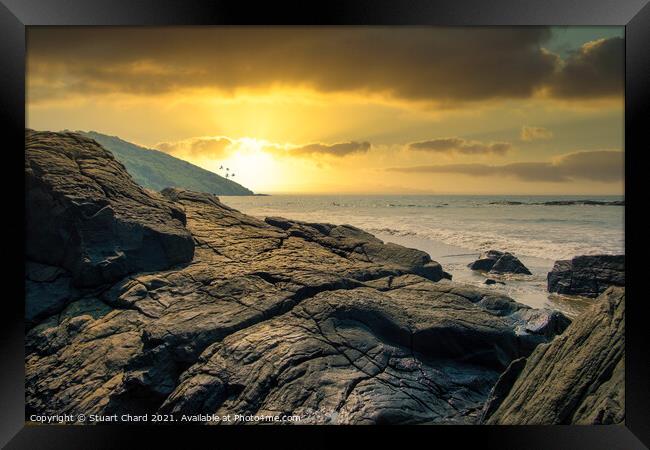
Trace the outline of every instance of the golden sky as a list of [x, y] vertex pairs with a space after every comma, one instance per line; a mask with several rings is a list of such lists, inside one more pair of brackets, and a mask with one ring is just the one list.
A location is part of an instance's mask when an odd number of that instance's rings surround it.
[[459, 28], [419, 27], [195, 27], [187, 28], [99, 27], [29, 27], [27, 38], [27, 126], [35, 129], [96, 131], [168, 153], [218, 173], [223, 165], [236, 173], [236, 181], [259, 193], [342, 193], [623, 194], [623, 27], [512, 27]]

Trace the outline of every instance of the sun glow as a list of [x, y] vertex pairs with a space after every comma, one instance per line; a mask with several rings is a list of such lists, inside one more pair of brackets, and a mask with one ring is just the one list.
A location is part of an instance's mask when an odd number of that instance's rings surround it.
[[245, 137], [232, 142], [230, 151], [225, 158], [211, 160], [203, 165], [208, 169], [223, 176], [228, 175], [228, 178], [257, 192], [264, 192], [277, 185], [277, 178], [283, 169], [271, 154], [264, 151], [265, 141], [253, 138]]

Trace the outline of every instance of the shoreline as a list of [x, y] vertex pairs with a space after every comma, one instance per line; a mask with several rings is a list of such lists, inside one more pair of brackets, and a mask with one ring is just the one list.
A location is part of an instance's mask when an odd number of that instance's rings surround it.
[[[597, 203], [606, 199], [591, 195], [589, 200], [576, 200], [577, 196], [480, 196], [456, 196], [457, 202], [448, 196], [314, 196], [286, 195], [258, 199], [224, 196], [218, 197], [230, 206], [259, 219], [276, 216], [312, 223], [349, 224], [373, 235], [384, 242], [396, 244], [426, 252], [453, 276], [453, 281], [491, 290], [503, 294], [531, 307], [554, 309], [574, 317], [592, 304], [591, 299], [556, 294], [547, 292], [547, 276], [557, 260], [570, 259], [578, 255], [624, 254], [624, 249], [618, 249], [620, 238], [616, 232], [617, 214], [613, 209], [581, 204], [586, 201]], [[515, 254], [533, 274], [529, 276], [489, 276], [506, 284], [483, 284], [488, 277], [484, 274], [470, 270], [467, 266], [490, 248]], [[567, 207], [567, 198], [580, 204]], [[564, 212], [550, 215], [547, 208]], [[515, 199], [519, 200], [513, 207], [506, 203]], [[616, 196], [609, 196], [608, 201], [616, 200]], [[445, 207], [438, 205], [444, 200]]]
[[[553, 266], [554, 260], [545, 259], [523, 255], [516, 255], [532, 273], [532, 276], [504, 277], [487, 276], [480, 272], [471, 270], [467, 266], [479, 256], [480, 252], [474, 252], [468, 249], [417, 236], [398, 236], [380, 233], [372, 233], [378, 238], [385, 242], [389, 242], [427, 252], [432, 259], [440, 263], [445, 271], [451, 274], [454, 282], [465, 283], [475, 286], [496, 291], [534, 308], [547, 308], [559, 310], [570, 317], [575, 317], [594, 303], [590, 299], [549, 293], [546, 288], [546, 276]], [[506, 283], [505, 285], [497, 284], [485, 285], [484, 281], [488, 278], [497, 279]]]
[[[477, 251], [414, 234], [401, 235], [375, 231], [364, 227], [357, 227], [373, 235], [385, 243], [392, 243], [428, 253], [432, 260], [438, 262], [444, 270], [452, 275], [452, 281], [494, 291], [507, 296], [521, 303], [536, 309], [546, 308], [559, 311], [574, 319], [593, 304], [592, 299], [551, 293], [547, 292], [546, 283], [547, 274], [552, 268], [556, 260], [540, 258], [533, 256], [515, 254], [532, 273], [532, 276], [487, 276], [480, 272], [469, 269], [468, 265], [479, 257], [481, 251]], [[489, 278], [496, 279], [506, 284], [498, 284], [487, 285], [483, 282]], [[250, 214], [256, 218], [263, 221], [269, 216]], [[317, 223], [329, 222], [324, 218]]]
[[[405, 236], [412, 236], [434, 242], [436, 248], [444, 244], [459, 248], [458, 253], [480, 252], [495, 249], [512, 253], [520, 257], [531, 257], [546, 260], [536, 265], [551, 267], [555, 260], [569, 259], [579, 255], [624, 254], [623, 216], [620, 209], [594, 206], [552, 206], [529, 204], [510, 206], [490, 203], [514, 198], [507, 196], [418, 196], [337, 196], [287, 195], [268, 197], [243, 197], [221, 196], [222, 201], [232, 207], [255, 217], [281, 216], [308, 222], [326, 222], [336, 224], [349, 224], [374, 234], [391, 235], [392, 240]], [[560, 201], [562, 196], [545, 196], [544, 201]], [[521, 200], [538, 203], [540, 198], [520, 197]], [[429, 247], [433, 257], [437, 254]], [[593, 196], [592, 200], [603, 198]]]

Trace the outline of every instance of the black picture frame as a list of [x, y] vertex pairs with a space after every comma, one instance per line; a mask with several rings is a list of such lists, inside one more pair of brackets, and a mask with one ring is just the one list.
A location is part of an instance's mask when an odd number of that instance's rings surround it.
[[491, 426], [380, 428], [356, 427], [353, 432], [403, 443], [424, 439], [432, 445], [479, 444], [482, 448], [521, 449], [640, 449], [650, 445], [650, 366], [646, 350], [650, 347], [644, 310], [647, 299], [641, 297], [642, 267], [632, 261], [640, 261], [643, 221], [643, 205], [640, 197], [642, 156], [648, 144], [642, 140], [650, 114], [650, 7], [647, 0], [438, 0], [411, 0], [398, 2], [389, 0], [338, 0], [303, 2], [293, 1], [274, 2], [174, 0], [0, 0], [0, 122], [7, 128], [3, 135], [5, 168], [3, 182], [6, 239], [12, 246], [5, 258], [5, 296], [2, 309], [3, 325], [0, 329], [0, 444], [10, 448], [127, 448], [137, 434], [144, 434], [145, 441], [153, 446], [153, 439], [187, 444], [200, 437], [216, 444], [215, 437], [236, 433], [243, 438], [271, 433], [294, 445], [313, 445], [308, 441], [292, 440], [295, 433], [316, 432], [324, 439], [337, 444], [351, 431], [351, 427], [272, 427], [237, 430], [209, 427], [119, 426], [24, 426], [24, 294], [23, 290], [24, 226], [24, 197], [16, 186], [23, 186], [20, 169], [23, 159], [25, 116], [25, 71], [26, 27], [48, 25], [246, 25], [267, 24], [290, 25], [443, 25], [447, 26], [604, 25], [625, 26], [626, 65], [625, 120], [625, 193], [628, 314], [626, 324], [626, 426]]

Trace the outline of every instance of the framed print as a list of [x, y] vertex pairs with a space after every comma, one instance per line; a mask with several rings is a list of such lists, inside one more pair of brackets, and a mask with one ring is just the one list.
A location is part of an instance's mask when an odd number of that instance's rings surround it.
[[10, 448], [122, 448], [138, 436], [187, 446], [188, 435], [211, 439], [275, 435], [284, 440], [311, 433], [336, 443], [350, 432], [401, 442], [410, 434], [496, 448], [643, 449], [648, 445], [648, 369], [640, 265], [628, 263], [640, 252], [641, 230], [642, 136], [648, 116], [648, 7], [645, 1], [514, 2], [340, 1], [306, 5], [301, 3], [191, 2], [2, 1], [2, 114], [6, 126], [6, 222], [12, 255], [7, 257], [6, 283], [12, 286], [3, 331], [2, 444]]

